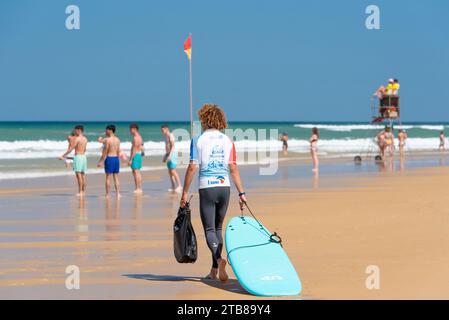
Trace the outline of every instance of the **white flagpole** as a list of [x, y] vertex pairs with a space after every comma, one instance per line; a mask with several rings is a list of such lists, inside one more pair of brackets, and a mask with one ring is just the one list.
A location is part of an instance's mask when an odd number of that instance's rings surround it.
[[[190, 111], [190, 130], [191, 138], [193, 138], [193, 107], [192, 88], [192, 55], [190, 55], [189, 64], [189, 93]], [[190, 32], [189, 37], [191, 37], [191, 33]]]

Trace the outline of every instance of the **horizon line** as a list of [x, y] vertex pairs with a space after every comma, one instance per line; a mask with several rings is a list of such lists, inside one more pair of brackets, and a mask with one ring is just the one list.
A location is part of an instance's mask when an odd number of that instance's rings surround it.
[[[132, 122], [141, 123], [184, 123], [188, 124], [191, 122], [188, 120], [144, 120], [140, 121], [132, 120], [66, 120], [0, 120], [0, 123], [52, 123], [50, 122], [59, 123], [134, 123]], [[240, 120], [232, 121], [228, 120], [228, 123], [296, 123], [300, 124], [321, 123], [353, 123], [372, 124], [371, 122], [358, 120], [339, 120], [335, 121], [329, 120], [303, 120], [299, 121], [285, 120]], [[406, 121], [402, 121], [402, 123], [395, 123], [398, 125], [405, 123], [426, 123], [445, 124], [449, 124], [449, 119], [444, 121], [430, 120], [426, 121], [424, 120], [420, 121], [414, 120]]]

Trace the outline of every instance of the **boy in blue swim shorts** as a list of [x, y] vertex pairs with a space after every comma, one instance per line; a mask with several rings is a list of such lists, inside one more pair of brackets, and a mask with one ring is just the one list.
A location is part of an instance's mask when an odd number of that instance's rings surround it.
[[172, 187], [167, 191], [171, 192], [181, 192], [182, 188], [179, 176], [176, 170], [177, 162], [177, 153], [175, 149], [175, 137], [170, 131], [170, 130], [167, 124], [161, 126], [161, 132], [165, 139], [165, 143], [166, 153], [163, 158], [163, 162], [166, 163]]
[[105, 186], [106, 192], [106, 197], [108, 197], [110, 192], [110, 184], [111, 176], [113, 177], [115, 189], [117, 197], [120, 197], [120, 187], [118, 175], [120, 171], [120, 160], [119, 156], [121, 151], [120, 150], [120, 142], [119, 138], [115, 135], [116, 127], [113, 125], [108, 125], [106, 128], [106, 137], [103, 141], [103, 150], [102, 155], [97, 165], [99, 167], [101, 167], [103, 163], [106, 176]]
[[167, 163], [167, 168], [172, 170], [176, 169], [177, 165], [177, 153], [175, 152], [174, 151], [171, 155], [171, 156], [168, 161], [167, 159], [166, 165]]
[[120, 161], [118, 156], [107, 156], [104, 162], [104, 169], [106, 174], [118, 174], [120, 171]]

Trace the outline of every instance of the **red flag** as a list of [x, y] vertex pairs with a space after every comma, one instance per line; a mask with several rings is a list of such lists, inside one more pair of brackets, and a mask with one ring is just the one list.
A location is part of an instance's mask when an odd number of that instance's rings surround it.
[[192, 37], [190, 33], [189, 35], [185, 42], [184, 43], [184, 50], [187, 55], [189, 60], [191, 59], [191, 57]]

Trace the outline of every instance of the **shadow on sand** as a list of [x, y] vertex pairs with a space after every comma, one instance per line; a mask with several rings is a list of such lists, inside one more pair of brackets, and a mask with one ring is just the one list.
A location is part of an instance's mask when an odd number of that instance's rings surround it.
[[241, 286], [236, 279], [229, 279], [226, 283], [222, 283], [218, 280], [211, 280], [200, 277], [179, 276], [167, 275], [143, 274], [124, 274], [123, 276], [130, 278], [152, 281], [178, 282], [184, 282], [188, 281], [193, 282], [200, 282], [204, 284], [212, 287], [230, 292], [247, 295], [250, 295]]

